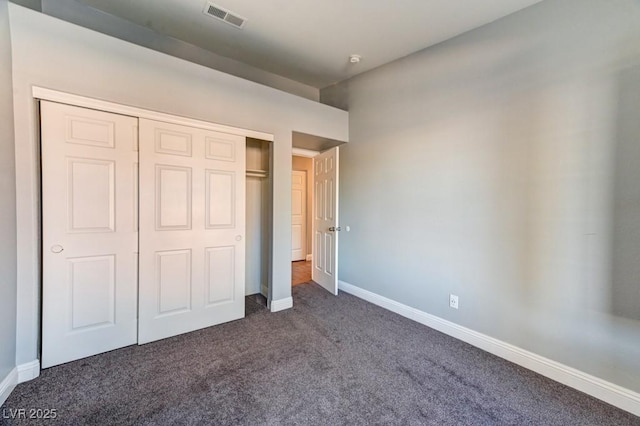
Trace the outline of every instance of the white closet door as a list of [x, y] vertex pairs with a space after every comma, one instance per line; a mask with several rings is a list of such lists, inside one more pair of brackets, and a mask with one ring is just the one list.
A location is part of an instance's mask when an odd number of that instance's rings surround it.
[[43, 239], [43, 311], [42, 366], [48, 367], [133, 344], [137, 342], [137, 228], [137, 119], [130, 117], [42, 101], [41, 106]]
[[244, 317], [245, 257], [245, 138], [240, 136], [141, 119], [140, 124], [140, 254], [139, 343], [144, 343]]
[[315, 199], [314, 208], [314, 242], [312, 272], [312, 279], [333, 294], [338, 295], [338, 232], [340, 228], [338, 224], [338, 168], [339, 152], [337, 146], [314, 157], [314, 195]]

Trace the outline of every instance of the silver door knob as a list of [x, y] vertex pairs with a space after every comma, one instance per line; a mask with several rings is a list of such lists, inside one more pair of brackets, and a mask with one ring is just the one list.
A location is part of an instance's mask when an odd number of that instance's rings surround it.
[[56, 254], [60, 253], [65, 249], [60, 245], [53, 245], [51, 248], [51, 252], [56, 253]]

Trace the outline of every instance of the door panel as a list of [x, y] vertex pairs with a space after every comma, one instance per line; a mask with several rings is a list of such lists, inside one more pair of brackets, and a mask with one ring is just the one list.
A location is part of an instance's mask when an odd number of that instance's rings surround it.
[[178, 312], [188, 312], [191, 308], [191, 250], [176, 250], [172, 251], [156, 252], [156, 264], [155, 278], [159, 296], [158, 316], [161, 316]]
[[115, 162], [91, 159], [73, 158], [67, 158], [67, 188], [69, 192], [68, 205], [69, 232], [115, 232]]
[[136, 343], [137, 339], [137, 236], [136, 151], [137, 119], [124, 116], [43, 101], [41, 105], [43, 240], [43, 311], [42, 364], [44, 368]]
[[337, 276], [338, 228], [338, 148], [335, 147], [314, 157], [314, 186], [315, 190], [314, 225], [314, 245], [312, 274], [313, 280], [332, 293], [337, 295], [338, 289]]
[[235, 253], [235, 247], [231, 246], [225, 246], [221, 247], [211, 247], [206, 249], [206, 261], [205, 265], [206, 269], [207, 305], [211, 305], [223, 302], [227, 302], [233, 300], [234, 294], [234, 285], [235, 279], [234, 275]]
[[244, 317], [245, 241], [245, 141], [243, 137], [154, 121], [141, 119], [140, 128], [140, 273], [139, 343], [144, 343]]
[[68, 259], [70, 269], [71, 311], [71, 331], [106, 325], [112, 325], [115, 321], [115, 255], [93, 256]]
[[206, 170], [205, 175], [206, 186], [205, 190], [206, 198], [206, 210], [205, 214], [207, 228], [225, 228], [230, 229], [234, 227], [236, 202], [235, 197], [235, 173], [226, 171]]
[[186, 230], [191, 230], [192, 208], [192, 169], [189, 167], [180, 167], [164, 165], [155, 165], [156, 174], [155, 178], [156, 196], [155, 205], [156, 230], [175, 230], [179, 229]]
[[304, 260], [306, 257], [306, 200], [307, 196], [306, 191], [307, 186], [306, 171], [293, 171], [292, 174], [292, 261]]

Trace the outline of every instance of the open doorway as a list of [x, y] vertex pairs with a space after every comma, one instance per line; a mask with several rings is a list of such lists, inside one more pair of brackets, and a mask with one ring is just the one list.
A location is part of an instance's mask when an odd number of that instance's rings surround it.
[[[300, 183], [300, 179], [294, 173], [305, 169], [307, 178], [306, 185], [299, 185], [307, 188], [307, 195], [294, 194], [295, 189], [292, 185], [292, 259], [302, 259], [300, 251], [305, 246], [302, 241], [306, 240], [306, 253], [303, 260], [296, 260], [292, 265], [292, 283], [315, 282], [333, 294], [338, 294], [338, 232], [342, 229], [338, 224], [339, 160], [339, 148], [344, 142], [293, 131], [292, 139], [292, 182]], [[297, 213], [301, 213], [303, 204], [306, 208], [306, 239], [302, 238], [300, 229], [294, 229], [297, 223], [304, 223], [300, 218], [294, 217], [294, 209], [298, 208]], [[305, 275], [310, 268], [311, 276]], [[306, 199], [306, 204], [301, 200]]]
[[312, 223], [313, 177], [313, 161], [311, 157], [294, 155], [292, 158], [292, 259], [292, 286], [310, 282], [312, 271], [311, 267], [312, 259]]

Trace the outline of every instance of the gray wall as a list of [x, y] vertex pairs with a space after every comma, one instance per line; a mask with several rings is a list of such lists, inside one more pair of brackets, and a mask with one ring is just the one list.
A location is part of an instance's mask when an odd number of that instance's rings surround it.
[[0, 0], [0, 243], [0, 382], [15, 367], [16, 343], [16, 225], [15, 172], [12, 91], [11, 62], [11, 52], [7, 0]]
[[272, 87], [290, 93], [313, 100], [318, 102], [319, 92], [317, 88], [262, 70], [236, 60], [222, 56], [174, 38], [159, 33], [151, 29], [91, 7], [76, 0], [17, 0], [13, 2], [36, 8], [46, 14], [127, 41], [156, 50], [160, 52], [230, 74], [245, 79]]
[[[341, 148], [340, 177], [340, 224], [351, 226], [351, 233], [341, 233], [339, 279], [507, 342], [636, 391], [640, 391], [640, 2], [629, 0], [567, 0], [542, 3], [471, 32], [352, 79], [320, 95], [324, 99], [349, 108], [350, 142]], [[448, 308], [448, 293], [458, 294], [460, 310]]]

